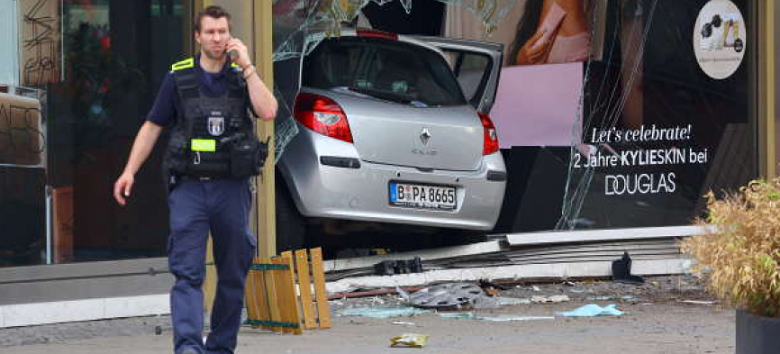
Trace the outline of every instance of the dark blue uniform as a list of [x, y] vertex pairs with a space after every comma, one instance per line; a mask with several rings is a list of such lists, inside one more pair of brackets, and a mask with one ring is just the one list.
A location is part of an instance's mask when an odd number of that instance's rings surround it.
[[[216, 179], [180, 178], [169, 193], [170, 225], [171, 232], [168, 244], [169, 269], [177, 280], [171, 291], [171, 305], [175, 352], [180, 353], [189, 347], [199, 353], [233, 353], [236, 346], [243, 305], [245, 280], [256, 248], [256, 239], [247, 226], [252, 199], [252, 193], [248, 179], [223, 178]], [[165, 127], [173, 126], [182, 107], [173, 73], [169, 73], [164, 80], [147, 120]], [[213, 253], [218, 275], [217, 292], [211, 316], [211, 330], [204, 346], [202, 339], [203, 325], [203, 294], [201, 289], [205, 276], [205, 263], [206, 247], [210, 230], [213, 240]], [[200, 90], [205, 96], [218, 97], [225, 93], [230, 68], [227, 63], [220, 73], [207, 73], [201, 69], [196, 58], [194, 62], [200, 78]]]

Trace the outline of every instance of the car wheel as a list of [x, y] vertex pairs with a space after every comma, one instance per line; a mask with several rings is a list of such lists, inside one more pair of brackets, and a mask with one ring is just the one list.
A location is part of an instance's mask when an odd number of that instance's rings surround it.
[[299, 212], [291, 197], [290, 193], [283, 181], [277, 178], [276, 191], [276, 239], [278, 252], [301, 249], [304, 246], [306, 234], [306, 227], [304, 218]]

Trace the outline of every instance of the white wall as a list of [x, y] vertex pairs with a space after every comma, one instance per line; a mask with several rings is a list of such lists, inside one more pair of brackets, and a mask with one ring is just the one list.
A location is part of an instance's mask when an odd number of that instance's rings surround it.
[[18, 56], [19, 50], [18, 16], [17, 1], [0, 1], [0, 84], [18, 85], [19, 81], [19, 60]]

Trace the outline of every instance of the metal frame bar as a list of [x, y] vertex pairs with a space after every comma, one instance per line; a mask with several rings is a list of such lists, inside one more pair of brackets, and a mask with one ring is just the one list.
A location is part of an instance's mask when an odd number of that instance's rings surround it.
[[112, 261], [107, 261], [76, 263], [58, 264], [54, 266], [44, 265], [12, 267], [0, 268], [0, 285], [12, 283], [24, 283], [44, 281], [55, 281], [81, 278], [104, 277], [143, 274], [155, 275], [168, 272], [167, 258], [152, 258]]
[[757, 95], [756, 100], [758, 107], [757, 111], [758, 117], [759, 171], [760, 175], [766, 178], [774, 178], [777, 174], [776, 132], [775, 103], [776, 80], [775, 33], [775, 0], [758, 1], [757, 12], [758, 44]]
[[[258, 135], [263, 140], [270, 137], [268, 153], [270, 157], [263, 168], [262, 175], [256, 179], [257, 191], [257, 209], [256, 217], [257, 223], [258, 253], [259, 257], [270, 257], [276, 254], [276, 247], [275, 172], [275, 164], [273, 163], [275, 154], [275, 136], [274, 121], [259, 121], [256, 126]], [[254, 54], [257, 71], [269, 89], [274, 93], [273, 60], [273, 48], [272, 1], [254, 1]]]

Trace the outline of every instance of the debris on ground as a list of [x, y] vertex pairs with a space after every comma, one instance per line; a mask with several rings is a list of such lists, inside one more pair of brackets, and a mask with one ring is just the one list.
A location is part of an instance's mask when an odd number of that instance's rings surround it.
[[606, 316], [621, 316], [625, 313], [618, 310], [615, 304], [611, 304], [604, 307], [594, 304], [588, 304], [571, 311], [563, 312], [558, 312], [558, 315], [566, 317], [583, 317]]
[[472, 305], [474, 309], [496, 309], [504, 306], [508, 306], [529, 304], [532, 302], [526, 298], [516, 298], [497, 296], [492, 297], [486, 296], [480, 296], [474, 301]]
[[609, 301], [622, 300], [627, 301], [632, 300], [635, 298], [634, 297], [630, 295], [627, 295], [623, 296], [594, 296], [586, 297], [585, 300], [588, 301]]
[[402, 295], [404, 294], [408, 294], [409, 291], [416, 291], [424, 288], [419, 286], [413, 287], [409, 287], [401, 288], [396, 286], [395, 288], [384, 288], [362, 291], [343, 292], [331, 294], [328, 297], [329, 300], [334, 300], [350, 298], [367, 297], [391, 294], [398, 293]]
[[399, 346], [414, 347], [420, 348], [426, 345], [429, 336], [424, 334], [406, 333], [399, 336], [393, 337], [391, 339], [391, 347]]
[[[490, 296], [484, 292], [482, 287], [469, 283], [446, 283], [425, 288], [413, 293], [409, 294], [399, 288], [399, 294], [412, 306], [429, 309], [446, 310], [460, 310], [472, 308], [477, 309], [484, 309], [497, 308], [509, 305], [529, 304], [531, 301], [527, 299], [512, 298], [499, 296], [497, 292], [495, 296]], [[560, 300], [562, 296], [553, 296]], [[567, 299], [566, 295], [562, 295]]]
[[500, 290], [508, 290], [508, 287], [502, 286], [485, 279], [479, 280], [479, 285], [485, 293], [486, 295], [491, 296], [497, 296], [500, 294]]
[[530, 302], [535, 303], [552, 303], [569, 302], [570, 298], [566, 295], [554, 295], [549, 297], [541, 296], [535, 296], [531, 297]]
[[681, 300], [677, 302], [698, 305], [712, 305], [717, 304], [717, 301], [710, 301], [692, 300]]
[[643, 277], [636, 275], [632, 275], [631, 272], [632, 261], [627, 251], [623, 255], [619, 260], [614, 261], [612, 264], [612, 269], [613, 281], [620, 283], [638, 285], [643, 285], [645, 282]]
[[409, 317], [430, 312], [431, 311], [405, 306], [379, 306], [375, 307], [356, 307], [344, 309], [338, 312], [338, 316], [355, 316], [375, 318], [405, 317]]
[[440, 313], [439, 316], [446, 318], [469, 319], [497, 322], [520, 321], [547, 320], [554, 320], [554, 317], [548, 316], [516, 316], [508, 315], [488, 316], [484, 316], [476, 315], [470, 311], [466, 313]]
[[375, 276], [376, 275], [385, 275], [406, 274], [423, 272], [422, 262], [420, 257], [416, 257], [410, 260], [388, 260], [377, 263], [373, 266]]
[[390, 323], [394, 325], [408, 326], [413, 327], [418, 326], [413, 322], [399, 321], [395, 321]]
[[423, 308], [458, 309], [474, 303], [480, 297], [485, 295], [479, 286], [469, 283], [445, 283], [422, 289], [409, 295], [409, 303], [413, 306]]

